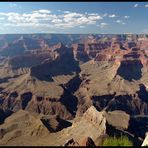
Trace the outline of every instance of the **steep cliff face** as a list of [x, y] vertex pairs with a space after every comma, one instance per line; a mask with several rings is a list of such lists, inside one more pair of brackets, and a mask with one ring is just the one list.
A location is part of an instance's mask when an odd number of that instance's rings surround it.
[[13, 114], [5, 120], [4, 124], [0, 125], [0, 141], [1, 145], [6, 144], [7, 142], [12, 140], [18, 137], [25, 136], [39, 136], [41, 137], [49, 134], [48, 129], [44, 126], [39, 117], [32, 115], [28, 112], [21, 110]]
[[148, 134], [146, 132], [146, 136], [142, 144], [142, 146], [147, 146], [148, 144]]
[[147, 44], [148, 40], [146, 36], [138, 35], [57, 35], [52, 35], [19, 35], [1, 36], [0, 39], [4, 43], [0, 45], [0, 93], [1, 107], [4, 109], [9, 109], [13, 111], [16, 111], [20, 109], [32, 111], [39, 113], [55, 115], [56, 114], [65, 119], [71, 119], [84, 113], [93, 104], [99, 111], [104, 110], [110, 111], [120, 109], [125, 111], [130, 114], [148, 114], [147, 96], [148, 80], [148, 59]]
[[[70, 143], [74, 145], [76, 145], [76, 144], [80, 146], [86, 146], [87, 141], [86, 140], [89, 136], [94, 141], [99, 137], [102, 135], [106, 134], [106, 120], [102, 112], [98, 112], [94, 106], [91, 106], [84, 114], [82, 117], [75, 118], [73, 122], [72, 126], [62, 131], [61, 131], [65, 137], [66, 138], [67, 136], [68, 140], [66, 143], [70, 145]], [[71, 139], [72, 142], [68, 141]]]
[[90, 59], [94, 59], [98, 53], [99, 53], [103, 50], [109, 47], [110, 46], [110, 42], [102, 43], [96, 43], [98, 42], [94, 43], [84, 42], [85, 43], [78, 44], [74, 44], [72, 45], [75, 58], [77, 60], [84, 63], [85, 62], [89, 61]]
[[[16, 111], [20, 109], [25, 109], [34, 111], [39, 113], [50, 114], [55, 115], [53, 114], [58, 114], [64, 118], [71, 118], [73, 113], [70, 113], [65, 106], [65, 102], [63, 102], [62, 97], [72, 97], [72, 94], [66, 94], [64, 88], [60, 85], [66, 83], [75, 76], [75, 74], [79, 71], [79, 67], [76, 61], [74, 61], [72, 51], [61, 44], [57, 44], [48, 55], [42, 53], [29, 55], [19, 56], [12, 58], [8, 61], [9, 68], [6, 66], [2, 67], [1, 71], [5, 73], [3, 70], [7, 68], [6, 75], [2, 75], [5, 79], [2, 79], [4, 83], [1, 83], [2, 87], [2, 91], [1, 94], [2, 98], [5, 98], [2, 104], [3, 108], [7, 109], [7, 108], [11, 110]], [[19, 71], [22, 70], [22, 72]]]
[[[0, 125], [0, 145], [15, 146], [21, 145], [26, 146], [30, 145], [35, 146], [39, 145], [42, 146], [71, 146], [102, 146], [102, 141], [109, 136], [119, 136], [124, 135], [129, 136], [130, 140], [141, 145], [141, 141], [139, 137], [141, 137], [141, 133], [144, 134], [143, 130], [146, 130], [147, 122], [147, 118], [141, 116], [137, 117], [132, 116], [120, 110], [118, 110], [111, 112], [102, 111], [100, 112], [93, 106], [92, 106], [86, 110], [82, 117], [77, 117], [72, 121], [67, 121], [62, 119], [58, 116], [54, 116], [39, 114], [22, 110], [20, 110], [12, 114], [11, 116], [7, 117], [2, 125]], [[134, 129], [136, 127], [137, 131]]]

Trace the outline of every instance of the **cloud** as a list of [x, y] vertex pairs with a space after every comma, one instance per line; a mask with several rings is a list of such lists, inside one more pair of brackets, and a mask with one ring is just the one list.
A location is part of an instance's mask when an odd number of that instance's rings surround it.
[[146, 8], [148, 8], [148, 5], [145, 5]]
[[3, 25], [5, 26], [18, 27], [47, 27], [54, 28], [54, 26], [49, 24], [37, 23], [20, 23], [14, 24], [10, 23], [7, 23]]
[[88, 16], [88, 19], [94, 21], [92, 20], [96, 21], [94, 20], [98, 20], [102, 19], [102, 17], [98, 15], [94, 16]]
[[130, 16], [124, 16], [125, 20], [126, 19], [130, 18]]
[[7, 16], [16, 15], [20, 15], [17, 13], [13, 12], [3, 13], [5, 12], [0, 12], [0, 16]]
[[110, 18], [113, 18], [117, 16], [114, 14], [109, 15]]
[[99, 15], [95, 13], [87, 14], [88, 13], [82, 14], [83, 13], [69, 12], [71, 13], [67, 13], [60, 16], [60, 19], [64, 20], [63, 21], [63, 23], [57, 24], [54, 25], [57, 27], [62, 27], [66, 28], [75, 27], [80, 25], [84, 25], [95, 24], [97, 21], [102, 19], [103, 18]]
[[40, 10], [32, 11], [35, 13], [46, 13], [44, 14], [48, 13], [47, 14], [52, 12], [50, 10], [42, 9]]
[[49, 10], [43, 9], [39, 9], [41, 10], [36, 10], [29, 13], [21, 13], [11, 12], [3, 13], [5, 12], [0, 12], [0, 18], [2, 15], [2, 18], [5, 17], [5, 21], [6, 20], [4, 24], [6, 26], [13, 26], [34, 27], [44, 26], [53, 28], [53, 27], [57, 28], [61, 28], [65, 29], [66, 28], [70, 28], [78, 26], [94, 25], [95, 24], [100, 20], [104, 18], [97, 13], [81, 13], [66, 11], [61, 11], [61, 13], [60, 14], [54, 13]]
[[50, 22], [57, 23], [61, 23], [63, 21], [60, 19], [54, 19]]
[[64, 13], [70, 13], [70, 11], [64, 11]]
[[62, 15], [65, 17], [63, 18], [68, 18], [81, 17], [84, 15], [79, 13], [73, 12], [75, 13], [69, 13]]
[[[47, 22], [45, 24], [45, 21], [53, 20], [56, 19], [56, 15], [52, 14], [47, 14], [47, 11], [42, 11], [38, 10], [40, 11], [35, 11], [31, 13], [25, 13], [21, 14], [12, 12], [6, 13], [0, 12], [0, 16], [5, 16], [6, 18], [6, 23], [5, 21], [4, 26], [20, 26], [24, 27], [45, 26], [51, 26], [51, 24]], [[39, 13], [40, 12], [42, 13]]]
[[116, 23], [124, 25], [125, 23], [121, 20], [116, 20]]
[[121, 23], [121, 20], [118, 20], [115, 22], [120, 23]]
[[138, 7], [138, 4], [135, 4], [134, 6], [135, 8]]
[[86, 13], [89, 15], [96, 15], [97, 17], [98, 13]]
[[101, 23], [99, 24], [101, 25], [97, 25], [101, 28], [105, 28], [110, 24], [103, 22]]

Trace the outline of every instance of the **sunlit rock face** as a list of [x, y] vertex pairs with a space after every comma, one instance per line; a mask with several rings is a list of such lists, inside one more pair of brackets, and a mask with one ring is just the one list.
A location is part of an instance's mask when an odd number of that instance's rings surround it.
[[[80, 35], [82, 34], [72, 35], [68, 34], [63, 35], [57, 34], [39, 35], [35, 34], [25, 35], [10, 35], [0, 36], [0, 41], [5, 42], [0, 45], [0, 93], [1, 105], [3, 109], [8, 109], [12, 111], [16, 111], [20, 109], [33, 111], [38, 113], [49, 114], [53, 115], [57, 114], [64, 118], [71, 119], [78, 115], [83, 114], [92, 104], [100, 111], [104, 109], [109, 110], [121, 109], [130, 114], [148, 114], [147, 106], [147, 102], [145, 98], [146, 95], [142, 96], [143, 91], [147, 94], [148, 78], [147, 80], [148, 66], [148, 55], [147, 44], [148, 40], [146, 36], [142, 35], [89, 35]], [[141, 89], [141, 85], [146, 86], [145, 90]]]
[[[30, 34], [22, 35], [0, 35], [0, 125], [0, 135], [1, 141], [7, 145], [16, 144], [49, 145], [94, 146], [98, 143], [101, 143], [105, 137], [117, 134], [126, 133], [135, 143], [142, 144], [140, 138], [144, 139], [147, 130], [148, 100], [148, 39], [146, 35], [112, 35], [74, 34]], [[123, 117], [125, 120], [118, 120]], [[41, 135], [45, 138], [40, 138]]]
[[147, 146], [148, 144], [148, 133], [146, 133], [146, 136], [142, 144], [142, 146]]

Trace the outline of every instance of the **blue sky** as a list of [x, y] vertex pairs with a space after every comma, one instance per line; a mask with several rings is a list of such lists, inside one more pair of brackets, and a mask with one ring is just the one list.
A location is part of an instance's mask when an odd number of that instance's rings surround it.
[[0, 34], [23, 33], [96, 33], [94, 34], [101, 33], [109, 33], [113, 34], [120, 33], [148, 33], [148, 2], [0, 2]]

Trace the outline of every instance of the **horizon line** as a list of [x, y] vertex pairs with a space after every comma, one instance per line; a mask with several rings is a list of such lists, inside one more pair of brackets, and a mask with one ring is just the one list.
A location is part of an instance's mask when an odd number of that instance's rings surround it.
[[100, 34], [105, 35], [148, 35], [148, 33], [0, 33], [0, 35], [20, 35], [35, 34], [55, 34], [64, 35], [68, 34], [73, 35], [90, 35], [88, 34], [93, 35], [102, 35]]

